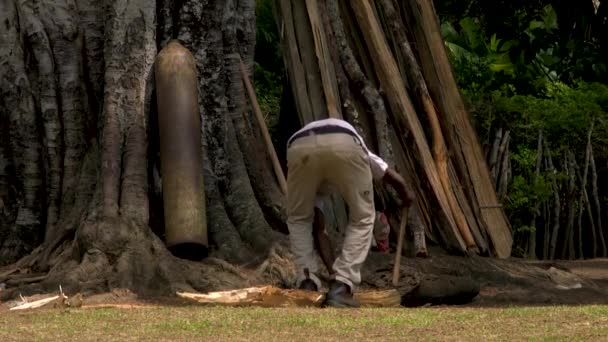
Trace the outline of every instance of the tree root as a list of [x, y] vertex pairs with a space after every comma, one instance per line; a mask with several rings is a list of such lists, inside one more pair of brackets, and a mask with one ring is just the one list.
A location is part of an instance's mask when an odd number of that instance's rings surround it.
[[[52, 251], [40, 247], [32, 254], [22, 259], [12, 268], [0, 273], [0, 282], [7, 284], [7, 290], [2, 293], [3, 298], [12, 298], [21, 293], [30, 294], [54, 291], [60, 284], [67, 293], [96, 293], [105, 292], [115, 288], [129, 288], [139, 295], [146, 296], [172, 296], [178, 291], [191, 291], [204, 292], [238, 288], [264, 283], [288, 287], [293, 284], [295, 272], [288, 247], [279, 243], [272, 248], [269, 256], [260, 266], [253, 270], [241, 268], [219, 259], [209, 258], [200, 263], [177, 258], [168, 251], [162, 241], [147, 227], [126, 223], [119, 219], [115, 219], [94, 223], [84, 223], [77, 231], [73, 240], [67, 239], [61, 242], [53, 242], [58, 247]], [[42, 267], [46, 272], [34, 273]]]

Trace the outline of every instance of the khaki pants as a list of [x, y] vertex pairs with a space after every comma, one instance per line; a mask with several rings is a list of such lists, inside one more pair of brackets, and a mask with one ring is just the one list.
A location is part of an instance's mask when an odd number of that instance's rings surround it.
[[333, 264], [333, 271], [336, 279], [353, 287], [361, 282], [360, 269], [367, 256], [371, 244], [375, 212], [373, 198], [372, 176], [368, 156], [356, 138], [347, 134], [337, 133], [301, 137], [293, 141], [287, 152], [288, 168], [288, 186], [287, 203], [288, 225], [292, 247], [298, 272], [298, 286], [305, 276], [304, 270], [308, 269], [311, 279], [320, 285], [319, 279], [315, 275], [318, 269], [312, 234], [315, 198], [321, 184], [326, 184], [340, 193], [349, 208], [349, 221], [346, 231], [341, 253]]

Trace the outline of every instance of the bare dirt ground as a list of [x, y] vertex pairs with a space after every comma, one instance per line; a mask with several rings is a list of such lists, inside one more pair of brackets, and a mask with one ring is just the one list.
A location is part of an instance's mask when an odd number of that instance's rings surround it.
[[[608, 304], [608, 259], [600, 259], [569, 261], [532, 261], [512, 258], [507, 260], [477, 257], [458, 257], [446, 255], [440, 251], [432, 251], [431, 256], [425, 259], [409, 258], [402, 259], [400, 292], [407, 293], [414, 290], [422, 282], [440, 285], [438, 291], [452, 291], [463, 283], [467, 286], [474, 285], [480, 293], [471, 300], [467, 299], [465, 304], [469, 306], [486, 307], [557, 305]], [[192, 305], [188, 301], [174, 297], [154, 298], [141, 298], [127, 289], [117, 289], [109, 293], [95, 294], [83, 294], [82, 305], [94, 307], [107, 306], [122, 307]], [[391, 288], [390, 281], [392, 273], [392, 254], [371, 253], [362, 274], [363, 281], [361, 288]], [[8, 310], [9, 306], [14, 305], [18, 299], [0, 304], [0, 312]], [[43, 298], [49, 294], [42, 294], [28, 297], [28, 301]]]
[[[591, 304], [608, 304], [608, 259], [600, 259], [569, 261], [535, 261], [513, 258], [506, 260], [478, 257], [458, 257], [446, 255], [440, 251], [432, 251], [431, 256], [425, 259], [405, 258], [402, 272], [412, 285], [422, 279], [431, 280], [441, 283], [443, 279], [459, 279], [478, 284], [480, 293], [469, 305], [491, 307], [498, 306], [527, 305], [568, 305]], [[392, 266], [389, 256], [372, 255], [368, 263]], [[363, 274], [363, 279], [375, 279], [375, 273]]]

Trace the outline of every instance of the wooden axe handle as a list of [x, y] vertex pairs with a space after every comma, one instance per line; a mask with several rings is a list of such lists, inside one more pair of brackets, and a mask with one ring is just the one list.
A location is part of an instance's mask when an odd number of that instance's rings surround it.
[[401, 220], [399, 233], [396, 253], [395, 254], [395, 259], [393, 271], [393, 278], [392, 282], [395, 287], [398, 285], [399, 280], [400, 266], [404, 239], [406, 224], [407, 226], [408, 214], [408, 208], [404, 208], [403, 211]]

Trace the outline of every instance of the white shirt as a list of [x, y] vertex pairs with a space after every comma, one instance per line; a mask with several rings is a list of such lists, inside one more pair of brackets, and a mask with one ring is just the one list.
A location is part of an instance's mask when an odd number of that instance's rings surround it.
[[381, 179], [385, 173], [388, 168], [388, 164], [382, 159], [378, 156], [371, 152], [367, 147], [362, 137], [358, 133], [352, 125], [347, 122], [343, 120], [332, 118], [314, 121], [306, 125], [301, 129], [292, 135], [288, 141], [288, 145], [294, 136], [303, 131], [315, 128], [326, 126], [339, 126], [344, 128], [352, 132], [357, 138], [366, 152], [368, 156], [373, 177], [376, 179]]

